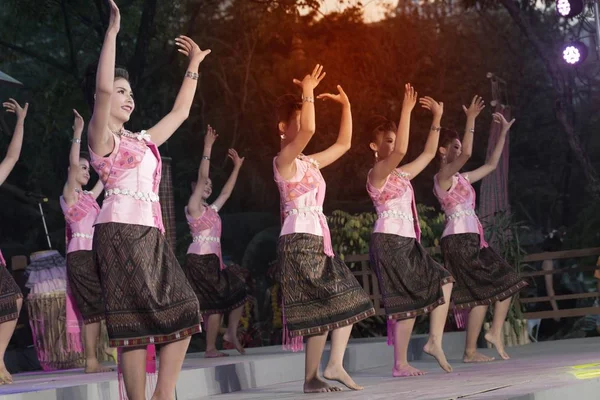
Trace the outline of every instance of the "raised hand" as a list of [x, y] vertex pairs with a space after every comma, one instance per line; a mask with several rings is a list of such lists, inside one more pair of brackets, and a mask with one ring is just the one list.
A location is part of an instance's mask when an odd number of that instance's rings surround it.
[[324, 100], [328, 99], [333, 100], [345, 106], [349, 106], [350, 104], [349, 98], [340, 85], [336, 85], [339, 93], [337, 94], [326, 93], [320, 94], [316, 98]]
[[293, 83], [300, 87], [304, 89], [314, 90], [325, 76], [326, 76], [326, 72], [323, 72], [323, 65], [317, 64], [313, 70], [311, 74], [306, 75], [302, 81], [294, 78]]
[[477, 96], [474, 96], [470, 105], [468, 108], [464, 105], [462, 106], [467, 118], [476, 118], [485, 107], [485, 104], [482, 98], [482, 97], [475, 95]]
[[26, 117], [28, 109], [28, 103], [25, 103], [24, 107], [21, 107], [17, 101], [12, 98], [9, 99], [9, 100], [3, 103], [3, 107], [6, 108], [6, 112], [15, 113], [17, 117], [17, 119], [23, 121]]
[[443, 108], [444, 106], [443, 102], [439, 102], [435, 101], [432, 97], [426, 96], [420, 99], [419, 98], [419, 102], [423, 108], [424, 108], [431, 111], [434, 116], [442, 116], [443, 112]]
[[73, 131], [80, 133], [83, 131], [84, 125], [84, 120], [81, 115], [76, 111], [78, 110], [73, 109], [74, 115]]
[[199, 46], [190, 38], [181, 34], [175, 41], [178, 48], [178, 51], [188, 57], [189, 57], [190, 61], [195, 61], [199, 64], [204, 60], [207, 55], [211, 53], [211, 49], [201, 50]]
[[208, 124], [207, 132], [204, 139], [204, 142], [206, 146], [212, 146], [218, 137], [216, 130], [215, 130], [209, 125]]
[[108, 32], [117, 33], [119, 32], [120, 28], [120, 12], [114, 0], [108, 0], [108, 1], [110, 8], [110, 16], [109, 21]]
[[496, 123], [500, 123], [501, 125], [501, 130], [504, 132], [508, 132], [508, 131], [511, 127], [515, 121], [514, 117], [510, 122], [505, 119], [504, 115], [498, 112], [497, 112], [493, 114], [493, 121]]
[[229, 149], [228, 153], [228, 157], [232, 160], [235, 168], [240, 168], [242, 165], [245, 159], [245, 157], [240, 157], [235, 149]]
[[405, 85], [405, 91], [403, 103], [402, 110], [412, 111], [413, 110], [415, 106], [417, 101], [418, 95], [414, 88], [409, 83]]

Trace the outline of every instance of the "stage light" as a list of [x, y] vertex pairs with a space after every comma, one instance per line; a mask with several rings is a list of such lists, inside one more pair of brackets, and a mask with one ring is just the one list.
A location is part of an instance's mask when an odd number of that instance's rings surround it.
[[582, 12], [584, 7], [584, 0], [557, 0], [557, 11], [559, 15], [566, 18], [570, 18], [576, 16]]
[[583, 43], [578, 41], [574, 41], [566, 44], [563, 48], [562, 52], [562, 56], [565, 62], [571, 65], [577, 65], [583, 62], [587, 57], [588, 52], [587, 47]]

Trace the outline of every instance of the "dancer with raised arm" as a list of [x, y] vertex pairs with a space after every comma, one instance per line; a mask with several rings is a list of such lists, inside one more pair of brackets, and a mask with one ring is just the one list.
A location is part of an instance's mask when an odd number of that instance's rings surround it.
[[494, 359], [477, 352], [477, 342], [489, 304], [494, 304], [493, 322], [490, 330], [484, 338], [495, 347], [502, 360], [510, 358], [504, 349], [502, 331], [502, 327], [510, 306], [512, 296], [527, 285], [510, 265], [488, 246], [485, 240], [482, 226], [475, 212], [475, 191], [472, 185], [492, 172], [497, 166], [504, 147], [506, 136], [515, 119], [509, 122], [499, 113], [493, 114], [494, 122], [501, 124], [501, 132], [490, 159], [482, 166], [472, 171], [464, 173], [459, 172], [471, 156], [476, 119], [485, 106], [481, 97], [475, 96], [468, 108], [463, 106], [467, 120], [462, 144], [456, 132], [442, 128], [438, 152], [441, 159], [441, 165], [439, 171], [434, 178], [434, 191], [446, 216], [446, 222], [441, 242], [441, 248], [445, 266], [456, 280], [452, 296], [456, 310], [469, 309], [466, 342], [463, 361], [467, 363], [474, 362], [488, 362]]
[[202, 312], [207, 320], [205, 325], [207, 338], [205, 357], [210, 358], [227, 356], [227, 354], [216, 350], [216, 341], [223, 314], [229, 313], [228, 326], [224, 339], [232, 343], [239, 353], [244, 354], [245, 352], [237, 337], [237, 329], [244, 305], [248, 299], [246, 285], [236, 265], [227, 267], [223, 264], [220, 241], [221, 235], [221, 221], [218, 212], [229, 198], [235, 186], [243, 160], [234, 149], [229, 149], [228, 157], [232, 160], [234, 165], [232, 173], [215, 201], [210, 206], [207, 202], [212, 193], [212, 183], [209, 177], [209, 170], [212, 147], [217, 137], [216, 133], [209, 125], [204, 141], [204, 147], [197, 180], [193, 185], [193, 191], [185, 211], [186, 216], [193, 238], [193, 242], [188, 249], [184, 271], [198, 298]]
[[[95, 264], [92, 249], [92, 244], [94, 229], [93, 225], [100, 210], [97, 199], [104, 188], [100, 179], [91, 191], [85, 191], [82, 187], [88, 184], [90, 177], [90, 165], [88, 160], [80, 154], [81, 138], [84, 126], [84, 121], [77, 111], [73, 109], [74, 115], [73, 136], [69, 159], [68, 179], [64, 187], [60, 202], [67, 225], [67, 274], [69, 289], [69, 295], [74, 299], [74, 307], [82, 318], [85, 342], [84, 352], [86, 361], [85, 368], [85, 373], [107, 372], [113, 370], [100, 365], [96, 352], [100, 332], [100, 324], [104, 317], [104, 304], [99, 275]], [[112, 355], [112, 350], [105, 349], [106, 353]], [[67, 321], [68, 329], [71, 321]], [[66, 318], [69, 319], [69, 311]]]
[[[16, 326], [20, 311], [22, 307], [23, 299], [22, 293], [18, 285], [6, 267], [6, 263], [0, 251], [0, 385], [13, 383], [13, 378], [6, 368], [4, 361], [5, 353]], [[7, 112], [16, 114], [17, 119], [13, 135], [6, 154], [0, 165], [0, 185], [2, 185], [16, 164], [20, 156], [23, 141], [24, 131], [24, 123], [28, 109], [28, 102], [22, 108], [15, 100], [11, 98], [2, 104]]]
[[441, 344], [454, 280], [448, 271], [432, 259], [420, 243], [420, 229], [413, 187], [410, 182], [434, 159], [437, 151], [443, 105], [428, 96], [419, 100], [423, 107], [432, 111], [433, 120], [423, 153], [410, 163], [398, 167], [408, 149], [411, 113], [417, 101], [417, 94], [411, 85], [407, 84], [398, 128], [392, 121], [382, 121], [373, 131], [370, 146], [375, 155], [375, 164], [368, 174], [367, 190], [376, 208], [378, 216], [370, 243], [371, 264], [377, 276], [388, 321], [388, 343], [394, 345], [394, 359], [393, 376], [398, 377], [421, 375], [425, 373], [409, 365], [407, 357], [408, 346], [416, 317], [431, 312], [429, 340], [424, 347], [424, 352], [435, 357], [442, 369], [451, 373], [452, 368], [447, 361]]
[[189, 65], [171, 112], [150, 129], [139, 133], [133, 133], [123, 128], [136, 106], [126, 71], [115, 68], [116, 37], [120, 27], [120, 12], [113, 0], [109, 0], [111, 10], [109, 22], [98, 65], [94, 108], [88, 131], [88, 138], [92, 163], [105, 187], [105, 199], [96, 222], [93, 244], [105, 299], [106, 323], [111, 346], [122, 347], [121, 364], [126, 392], [130, 400], [145, 399], [145, 376], [146, 348], [147, 344], [160, 344], [158, 380], [152, 399], [174, 399], [175, 387], [189, 343], [191, 335], [200, 331], [201, 317], [197, 298], [165, 237], [158, 192], [161, 175], [161, 159], [158, 149], [188, 117], [197, 86], [199, 65], [210, 51], [202, 51], [191, 38], [181, 36], [175, 39], [178, 51], [189, 58]]
[[278, 247], [278, 260], [282, 275], [281, 285], [283, 304], [284, 334], [284, 345], [297, 351], [302, 345], [302, 336], [307, 336], [304, 393], [337, 391], [341, 388], [331, 386], [319, 378], [318, 371], [328, 332], [331, 331], [331, 355], [323, 374], [326, 379], [337, 381], [354, 390], [361, 390], [343, 368], [342, 361], [353, 324], [376, 313], [369, 298], [342, 260], [334, 255], [328, 225], [322, 208], [324, 200], [326, 185], [320, 170], [336, 161], [351, 148], [352, 120], [350, 103], [342, 87], [338, 86], [338, 94], [321, 94], [317, 98], [334, 100], [342, 105], [342, 114], [339, 134], [336, 142], [325, 150], [306, 157], [302, 153], [315, 132], [315, 102], [314, 90], [325, 76], [322, 65], [318, 65], [301, 81], [295, 79], [294, 83], [302, 88], [302, 99], [300, 103], [292, 94], [280, 98], [277, 107], [278, 129], [281, 140], [281, 150], [274, 160], [274, 173], [281, 197], [281, 209], [283, 221]]

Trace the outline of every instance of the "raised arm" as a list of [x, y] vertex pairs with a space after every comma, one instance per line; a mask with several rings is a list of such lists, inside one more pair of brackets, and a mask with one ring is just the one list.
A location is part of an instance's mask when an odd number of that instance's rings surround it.
[[111, 9], [110, 14], [109, 26], [106, 32], [100, 56], [96, 77], [95, 99], [93, 112], [88, 129], [88, 143], [93, 152], [102, 156], [106, 154], [111, 153], [114, 147], [114, 138], [108, 127], [111, 103], [111, 98], [113, 90], [115, 62], [116, 46], [116, 40], [120, 27], [120, 13], [118, 8], [113, 0], [108, 0]]
[[514, 117], [509, 123], [501, 113], [494, 113], [493, 116], [494, 123], [500, 123], [501, 125], [499, 138], [491, 155], [484, 165], [472, 171], [468, 172], [469, 181], [472, 183], [479, 181], [496, 169], [500, 158], [504, 148], [506, 137], [512, 125], [515, 121]]
[[99, 179], [96, 183], [92, 189], [92, 192], [95, 199], [97, 199], [104, 189], [104, 186], [101, 180]]
[[179, 52], [189, 57], [189, 64], [182, 84], [171, 111], [154, 126], [147, 131], [151, 136], [153, 142], [158, 146], [166, 142], [188, 117], [197, 87], [199, 66], [206, 56], [210, 54], [211, 50], [201, 50], [197, 44], [190, 38], [186, 36], [180, 35], [175, 41]]
[[13, 99], [11, 97], [8, 101], [3, 103], [3, 107], [6, 108], [6, 112], [15, 113], [17, 118], [17, 119], [12, 139], [10, 143], [5, 157], [0, 164], [0, 185], [3, 184], [6, 179], [16, 164], [20, 156], [24, 133], [24, 123], [28, 109], [28, 104], [27, 102], [23, 108]]
[[375, 164], [370, 174], [369, 179], [372, 185], [378, 188], [382, 187], [390, 173], [397, 167], [407, 153], [409, 139], [411, 114], [416, 104], [418, 94], [410, 84], [406, 84], [404, 98], [394, 146], [394, 150], [384, 159]]
[[77, 177], [80, 167], [80, 154], [81, 138], [84, 127], [84, 121], [80, 114], [73, 108], [74, 116], [72, 143], [69, 158], [69, 168], [67, 182], [63, 189], [63, 197], [68, 205], [74, 204], [77, 200], [77, 196], [75, 190], [77, 187]]
[[421, 173], [426, 167], [436, 156], [439, 142], [439, 138], [441, 127], [441, 120], [443, 113], [443, 102], [436, 102], [432, 97], [424, 97], [419, 100], [422, 107], [431, 111], [433, 115], [433, 120], [425, 146], [424, 151], [413, 161], [403, 166], [402, 170], [410, 174], [409, 179], [413, 179]]
[[325, 150], [315, 154], [310, 155], [319, 165], [321, 169], [333, 163], [348, 151], [351, 147], [352, 131], [352, 121], [351, 106], [348, 97], [340, 85], [337, 84], [338, 94], [334, 94], [326, 93], [318, 95], [316, 98], [325, 100], [328, 99], [334, 100], [342, 105], [342, 111], [339, 134], [335, 143]]
[[469, 107], [462, 106], [467, 118], [465, 129], [465, 132], [462, 143], [462, 149], [460, 155], [454, 160], [451, 163], [443, 164], [438, 175], [438, 182], [442, 188], [449, 188], [451, 185], [451, 179], [466, 163], [470, 159], [472, 152], [474, 129], [476, 118], [485, 107], [483, 99], [479, 96], [474, 96]]
[[198, 173], [197, 182], [188, 202], [188, 212], [192, 218], [199, 218], [204, 210], [202, 198], [209, 176], [210, 159], [213, 145], [218, 136], [213, 128], [209, 124], [204, 140], [204, 146], [203, 153]]
[[[316, 129], [315, 118], [314, 95], [314, 90], [325, 76], [322, 65], [317, 64], [311, 74], [305, 76], [303, 80], [294, 79], [293, 82], [302, 88], [302, 105], [299, 131], [292, 141], [283, 148], [277, 157], [275, 164], [280, 175], [285, 179], [291, 178], [295, 173], [295, 159], [300, 155], [311, 139]], [[289, 121], [284, 122], [280, 121], [280, 131], [283, 123], [286, 128]]]
[[218, 197], [212, 204], [219, 211], [229, 198], [235, 186], [238, 176], [240, 170], [245, 158], [239, 156], [235, 149], [229, 149], [228, 157], [231, 158], [234, 165], [234, 167], [231, 174]]

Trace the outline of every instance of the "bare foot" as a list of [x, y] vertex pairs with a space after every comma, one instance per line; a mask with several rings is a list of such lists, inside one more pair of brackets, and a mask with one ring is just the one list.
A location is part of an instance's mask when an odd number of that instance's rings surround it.
[[245, 354], [245, 350], [241, 344], [240, 344], [236, 333], [230, 333], [229, 331], [224, 334], [223, 339], [223, 340], [232, 344], [239, 353], [243, 355]]
[[13, 383], [13, 379], [11, 375], [6, 368], [3, 362], [1, 363], [0, 364], [0, 385], [7, 384], [11, 384]]
[[356, 384], [353, 380], [348, 374], [343, 367], [335, 367], [327, 366], [323, 374], [324, 378], [329, 380], [333, 380], [343, 384], [350, 389], [358, 391], [364, 389], [363, 387]]
[[441, 346], [428, 341], [424, 347], [423, 351], [436, 359], [440, 366], [443, 370], [449, 373], [453, 370], [451, 366], [447, 361], [445, 354]]
[[112, 372], [113, 370], [112, 368], [108, 368], [103, 366], [99, 363], [97, 359], [86, 359], [86, 361], [84, 371], [86, 373], [99, 373]]
[[463, 362], [466, 363], [477, 363], [490, 362], [494, 360], [494, 357], [489, 357], [482, 354], [476, 351], [472, 352], [465, 352], [463, 358]]
[[336, 392], [341, 391], [340, 387], [332, 386], [318, 378], [316, 378], [310, 381], [305, 382], [303, 387], [304, 393], [315, 393]]
[[215, 350], [205, 351], [205, 358], [217, 358], [230, 356], [228, 354]]
[[419, 376], [424, 375], [427, 373], [425, 372], [415, 368], [408, 364], [401, 364], [399, 365], [395, 365], [393, 369], [393, 376], [396, 377], [400, 377]]
[[492, 344], [496, 349], [499, 355], [502, 359], [506, 360], [511, 359], [505, 351], [502, 336], [498, 335], [494, 335], [489, 332], [487, 332], [484, 337], [485, 337], [485, 340]]

